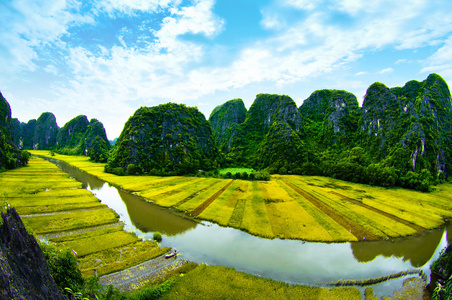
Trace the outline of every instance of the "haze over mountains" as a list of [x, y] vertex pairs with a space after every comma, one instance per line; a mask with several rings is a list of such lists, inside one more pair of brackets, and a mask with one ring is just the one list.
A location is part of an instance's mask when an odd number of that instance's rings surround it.
[[141, 107], [129, 119], [111, 152], [102, 123], [94, 119], [89, 122], [86, 116], [78, 116], [59, 129], [52, 113], [43, 113], [38, 119], [23, 123], [15, 120], [9, 125], [5, 123], [2, 130], [9, 143], [25, 149], [49, 149], [66, 154], [85, 155], [95, 146], [97, 155], [103, 154], [101, 161], [109, 160], [105, 171], [121, 174], [126, 173], [130, 164], [134, 173], [144, 173], [158, 175], [179, 175], [228, 166], [237, 166], [264, 169], [271, 173], [288, 174], [323, 175], [351, 181], [386, 186], [400, 186], [428, 191], [430, 185], [438, 179], [445, 180], [449, 176], [452, 153], [452, 119], [451, 96], [446, 82], [438, 74], [432, 74], [422, 82], [410, 81], [403, 87], [388, 88], [382, 83], [374, 83], [368, 89], [361, 108], [354, 94], [340, 90], [315, 90], [299, 108], [289, 96], [283, 95], [259, 94], [248, 111], [241, 99], [234, 99], [226, 102], [213, 110], [208, 120], [196, 108], [170, 103], [152, 107]]

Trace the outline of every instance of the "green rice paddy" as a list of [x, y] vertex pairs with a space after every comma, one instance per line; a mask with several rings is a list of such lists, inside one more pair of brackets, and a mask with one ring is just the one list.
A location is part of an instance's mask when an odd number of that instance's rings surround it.
[[51, 242], [58, 243], [62, 248], [67, 247], [75, 251], [79, 264], [79, 268], [84, 276], [92, 276], [96, 271], [99, 276], [127, 268], [155, 258], [169, 251], [169, 248], [161, 248], [153, 242], [149, 241], [144, 242], [132, 234], [124, 231], [117, 214], [99, 201], [92, 193], [82, 188], [81, 183], [72, 179], [64, 172], [53, 164], [40, 158], [32, 157], [27, 166], [6, 172], [0, 173], [0, 200], [3, 210], [5, 206], [15, 207], [27, 227], [39, 237], [48, 237]]
[[[123, 189], [140, 195], [148, 201], [166, 207], [171, 207], [201, 219], [212, 221], [224, 226], [235, 227], [255, 235], [268, 238], [285, 238], [324, 242], [337, 242], [384, 239], [413, 235], [423, 231], [441, 226], [445, 219], [452, 217], [452, 184], [444, 184], [437, 187], [435, 192], [425, 193], [401, 189], [387, 189], [346, 182], [330, 178], [292, 175], [274, 175], [270, 182], [236, 180], [216, 178], [138, 176], [118, 176], [102, 172], [105, 165], [91, 162], [85, 157], [57, 155], [53, 158], [62, 160]], [[240, 168], [221, 170], [233, 173], [252, 170]], [[49, 156], [48, 151], [31, 151], [35, 154]]]

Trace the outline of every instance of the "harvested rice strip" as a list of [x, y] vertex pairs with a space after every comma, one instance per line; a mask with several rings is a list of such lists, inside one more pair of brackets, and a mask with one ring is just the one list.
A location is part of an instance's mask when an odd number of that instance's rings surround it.
[[284, 180], [285, 183], [296, 192], [302, 196], [309, 201], [319, 209], [326, 214], [343, 227], [350, 230], [351, 233], [359, 240], [363, 240], [366, 238], [371, 240], [379, 238], [377, 235], [369, 231], [360, 225], [356, 223], [346, 216], [338, 212], [309, 194], [290, 182]]
[[178, 207], [181, 206], [192, 199], [196, 197], [200, 194], [209, 189], [217, 184], [222, 180], [220, 179], [210, 179], [206, 180], [206, 182], [208, 185], [203, 187], [200, 189], [196, 188], [199, 189], [194, 193], [176, 203], [174, 206]]
[[149, 198], [144, 196], [146, 199], [154, 202], [159, 205], [167, 207], [177, 206], [178, 204], [182, 202], [181, 199], [193, 198], [199, 193], [206, 189], [213, 184], [214, 184], [218, 181], [206, 178], [203, 178], [198, 180], [196, 184], [186, 184], [175, 192], [176, 193], [169, 195], [170, 194], [163, 195], [165, 196], [149, 197]]
[[84, 277], [92, 277], [96, 272], [98, 276], [100, 276], [123, 270], [153, 259], [162, 255], [170, 250], [169, 248], [159, 248], [157, 244], [151, 241], [146, 241], [142, 242], [140, 241], [133, 244], [129, 244], [118, 248], [111, 248], [99, 252], [93, 253], [77, 259], [79, 263], [79, 267]]
[[146, 190], [143, 190], [140, 194], [140, 196], [144, 197], [153, 201], [153, 202], [157, 202], [168, 197], [169, 196], [174, 195], [181, 192], [185, 190], [187, 185], [196, 184], [206, 180], [200, 179], [191, 180], [187, 178], [183, 181], [179, 181], [175, 184], [164, 186], [153, 187]]
[[36, 217], [23, 217], [23, 220], [33, 229], [35, 233], [40, 234], [72, 230], [106, 224], [115, 223], [118, 221], [118, 217], [115, 212], [107, 208], [108, 209], [100, 209], [90, 210], [83, 212], [69, 213]]
[[248, 182], [244, 182], [242, 186], [242, 184], [238, 187], [234, 193], [234, 198], [237, 197], [236, 204], [233, 212], [229, 220], [228, 225], [228, 226], [238, 228], [242, 227], [241, 226], [242, 222], [245, 212], [246, 203], [248, 196], [248, 191], [250, 187], [250, 183]]
[[206, 200], [200, 205], [191, 212], [192, 215], [197, 216], [200, 214], [210, 205], [226, 190], [231, 186], [234, 181], [235, 180], [231, 180], [213, 195]]
[[224, 179], [217, 179], [215, 182], [208, 187], [199, 192], [198, 194], [188, 200], [186, 198], [183, 204], [178, 206], [178, 209], [189, 212], [194, 210], [195, 209], [219, 191], [223, 185], [225, 181]]
[[268, 216], [266, 207], [262, 197], [262, 195], [258, 182], [254, 181], [251, 185], [251, 189], [249, 190], [250, 198], [246, 203], [245, 210], [245, 214], [242, 221], [241, 228], [253, 234], [269, 238], [274, 237]]
[[[329, 236], [334, 237], [334, 241], [357, 241], [357, 237], [350, 233], [350, 230], [343, 227], [326, 214], [324, 213], [309, 201], [289, 187], [284, 181], [278, 180], [278, 182], [291, 196], [314, 220], [328, 232]], [[321, 236], [317, 237], [313, 237], [310, 241], [325, 241], [329, 237], [327, 236], [324, 237]], [[314, 222], [312, 226], [317, 226]]]
[[137, 242], [137, 237], [130, 233], [122, 231], [116, 231], [99, 236], [95, 236], [64, 242], [61, 244], [75, 250], [77, 257], [82, 257], [88, 254], [97, 252], [112, 248], [115, 248], [129, 244]]
[[223, 193], [211, 204], [199, 215], [202, 219], [209, 220], [216, 222], [221, 225], [226, 226], [228, 225], [228, 222], [234, 210], [235, 206], [237, 202], [237, 198], [238, 194], [243, 192], [238, 191], [237, 188], [241, 185], [243, 185], [243, 181], [238, 180], [234, 180], [231, 186]]

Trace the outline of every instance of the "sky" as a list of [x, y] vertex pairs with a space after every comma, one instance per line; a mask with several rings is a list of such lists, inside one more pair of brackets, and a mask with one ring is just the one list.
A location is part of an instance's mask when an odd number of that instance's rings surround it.
[[181, 103], [197, 107], [207, 118], [215, 107], [231, 99], [242, 98], [248, 109], [258, 93], [287, 94], [300, 106], [311, 93], [320, 89], [340, 89], [354, 93], [361, 105], [367, 89], [374, 82], [382, 82], [389, 87], [402, 86], [412, 79], [422, 81], [431, 73], [439, 73], [447, 82], [452, 83], [452, 1], [446, 0], [157, 0], [2, 0], [0, 4], [0, 91], [10, 104], [13, 118], [18, 118], [22, 122], [37, 118], [44, 112], [50, 111], [54, 114], [60, 127], [76, 116], [83, 114], [89, 119], [96, 118], [104, 124], [109, 140], [118, 137], [126, 121], [140, 106], [154, 106], [168, 102]]

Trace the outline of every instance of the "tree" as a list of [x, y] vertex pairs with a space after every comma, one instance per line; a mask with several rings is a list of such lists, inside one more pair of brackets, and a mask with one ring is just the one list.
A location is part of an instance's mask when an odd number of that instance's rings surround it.
[[87, 154], [90, 158], [90, 160], [94, 161], [95, 162], [103, 162], [101, 163], [107, 162], [108, 157], [109, 147], [106, 141], [100, 137], [96, 136], [93, 141], [91, 148], [89, 148]]

